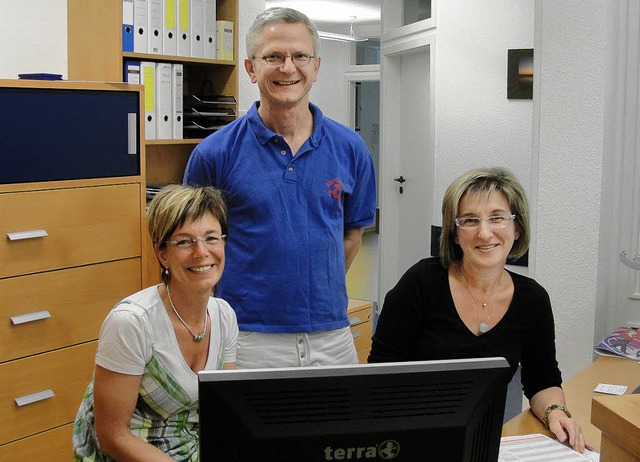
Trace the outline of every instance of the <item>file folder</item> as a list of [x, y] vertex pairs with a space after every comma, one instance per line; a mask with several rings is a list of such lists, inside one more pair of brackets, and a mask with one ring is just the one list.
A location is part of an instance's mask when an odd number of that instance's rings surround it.
[[175, 139], [183, 139], [183, 107], [184, 103], [183, 90], [183, 65], [178, 63], [172, 65], [172, 97], [171, 101], [172, 103], [171, 107], [172, 119], [172, 137]]
[[211, 59], [216, 59], [216, 0], [204, 0], [204, 58]]
[[163, 55], [173, 56], [177, 55], [176, 9], [176, 0], [164, 0], [163, 5]]
[[134, 52], [134, 0], [122, 0], [122, 52]]
[[189, 24], [189, 9], [190, 0], [176, 0], [176, 10], [177, 32], [177, 55], [186, 57], [190, 56], [190, 46], [191, 42]]
[[156, 63], [155, 97], [156, 101], [156, 139], [172, 139], [172, 67], [171, 63]]
[[147, 53], [148, 49], [148, 0], [134, 0], [134, 52], [141, 53]]
[[190, 56], [197, 58], [204, 58], [204, 0], [190, 0], [190, 4], [189, 6], [190, 10], [189, 15], [190, 21], [189, 25], [191, 33], [191, 43]]
[[147, 0], [148, 4], [148, 53], [157, 54], [163, 54], [163, 0]]
[[125, 60], [124, 65], [124, 72], [123, 81], [127, 83], [134, 84], [141, 84], [141, 76], [140, 61], [132, 60]]
[[218, 20], [216, 23], [216, 35], [217, 59], [233, 61], [234, 57], [234, 23], [231, 21]]
[[155, 62], [142, 61], [140, 64], [140, 70], [141, 84], [144, 85], [144, 98], [145, 120], [145, 139], [150, 140], [156, 139], [156, 122], [155, 89]]

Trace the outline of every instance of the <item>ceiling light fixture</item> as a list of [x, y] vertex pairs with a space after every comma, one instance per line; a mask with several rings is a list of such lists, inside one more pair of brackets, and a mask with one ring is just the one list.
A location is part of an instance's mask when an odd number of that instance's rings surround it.
[[355, 21], [356, 17], [352, 15], [351, 20], [350, 29], [348, 35], [346, 34], [333, 33], [333, 32], [318, 31], [318, 35], [319, 35], [321, 39], [336, 41], [349, 42], [358, 42], [367, 41], [367, 38], [356, 37], [353, 30], [353, 25]]

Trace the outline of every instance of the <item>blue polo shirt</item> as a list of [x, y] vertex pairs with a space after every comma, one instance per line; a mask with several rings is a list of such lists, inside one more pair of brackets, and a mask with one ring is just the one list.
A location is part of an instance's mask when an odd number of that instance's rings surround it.
[[283, 138], [265, 127], [258, 114], [258, 101], [245, 115], [204, 139], [192, 153], [185, 171], [184, 183], [196, 185], [213, 185], [223, 191], [229, 211], [229, 226], [225, 269], [216, 289], [216, 296], [225, 299], [236, 311], [240, 330], [273, 333], [295, 333], [328, 330], [348, 326], [344, 247], [343, 240], [345, 229], [361, 228], [372, 223], [376, 204], [375, 175], [373, 161], [361, 137], [353, 130], [325, 117], [316, 105], [309, 104], [314, 120], [313, 133], [294, 157]]

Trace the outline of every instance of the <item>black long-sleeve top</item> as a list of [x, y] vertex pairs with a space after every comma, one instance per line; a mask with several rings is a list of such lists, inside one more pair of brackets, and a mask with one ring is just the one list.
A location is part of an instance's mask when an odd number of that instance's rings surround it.
[[520, 363], [524, 395], [529, 399], [538, 392], [551, 386], [561, 386], [562, 380], [556, 357], [554, 323], [550, 300], [547, 291], [533, 279], [509, 272], [514, 284], [513, 299], [504, 317], [490, 331], [478, 336], [470, 331], [459, 316], [454, 304], [448, 279], [448, 270], [442, 266], [437, 258], [427, 258], [417, 263], [404, 274], [396, 285], [386, 296], [373, 338], [369, 362], [386, 362], [490, 357], [505, 357], [509, 363], [512, 376]]

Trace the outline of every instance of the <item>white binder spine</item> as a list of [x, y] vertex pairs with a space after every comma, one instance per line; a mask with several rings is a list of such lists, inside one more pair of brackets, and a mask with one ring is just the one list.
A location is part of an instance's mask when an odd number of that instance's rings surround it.
[[200, 58], [204, 58], [204, 0], [190, 0], [190, 15], [191, 44], [190, 55], [191, 57]]
[[204, 58], [211, 59], [216, 59], [216, 0], [204, 0]]
[[163, 0], [147, 0], [148, 4], [148, 53], [157, 54], [163, 54]]
[[183, 139], [183, 110], [184, 112], [183, 103], [184, 99], [183, 94], [183, 65], [177, 63], [172, 65], [172, 96], [171, 101], [172, 105], [171, 109], [172, 115], [172, 137], [175, 139]]
[[156, 139], [172, 139], [171, 95], [172, 75], [172, 67], [171, 63], [156, 63], [156, 126], [157, 128]]
[[141, 53], [148, 53], [148, 0], [134, 0], [134, 52]]

